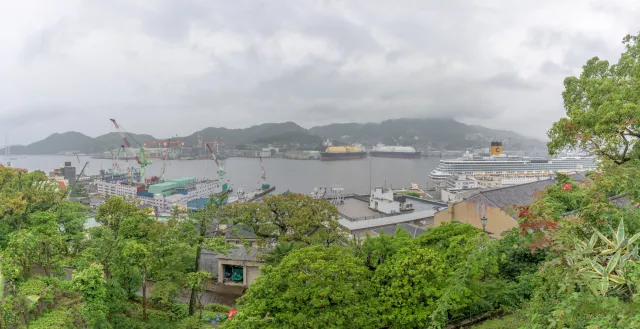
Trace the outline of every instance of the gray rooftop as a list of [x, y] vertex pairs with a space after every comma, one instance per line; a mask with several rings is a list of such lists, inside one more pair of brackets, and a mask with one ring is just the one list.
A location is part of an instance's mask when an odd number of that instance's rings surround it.
[[609, 201], [613, 203], [617, 206], [620, 207], [631, 206], [633, 205], [632, 201], [629, 196], [625, 193], [625, 194], [618, 195], [610, 198]]
[[398, 227], [400, 227], [409, 233], [414, 238], [421, 234], [426, 233], [426, 230], [418, 226], [407, 223], [400, 223], [398, 224], [373, 229], [371, 230], [379, 235], [382, 230], [385, 234], [390, 235], [394, 235]]
[[338, 212], [348, 217], [353, 218], [357, 218], [378, 216], [382, 214], [369, 208], [369, 203], [355, 198], [345, 198], [344, 203], [336, 206]]
[[254, 239], [257, 237], [253, 230], [249, 229], [245, 229], [240, 227], [235, 228], [233, 227], [229, 227], [225, 232], [225, 238], [230, 239]]
[[227, 254], [221, 254], [212, 252], [207, 250], [203, 250], [202, 256], [203, 258], [224, 259], [228, 260], [251, 261], [260, 261], [259, 257], [262, 253], [255, 248], [251, 248], [250, 247], [248, 251], [243, 245], [237, 245]]
[[404, 214], [377, 218], [364, 220], [353, 221], [343, 218], [339, 219], [339, 224], [351, 231], [381, 227], [419, 220], [433, 217], [436, 211], [434, 208], [429, 210], [421, 211], [415, 211]]
[[[535, 199], [536, 193], [543, 190], [548, 186], [557, 182], [555, 180], [548, 179], [539, 181], [523, 184], [492, 189], [484, 190], [462, 202], [487, 202], [493, 206], [501, 208], [510, 205], [522, 206], [532, 203]], [[582, 174], [578, 174], [569, 176], [578, 182], [589, 179]]]

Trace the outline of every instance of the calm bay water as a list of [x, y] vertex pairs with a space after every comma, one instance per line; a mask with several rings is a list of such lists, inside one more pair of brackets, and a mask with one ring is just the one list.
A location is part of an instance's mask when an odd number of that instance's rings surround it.
[[[411, 183], [417, 183], [423, 188], [433, 185], [427, 174], [438, 165], [439, 158], [408, 159], [370, 158], [358, 160], [332, 161], [302, 160], [292, 160], [266, 157], [263, 161], [268, 184], [276, 186], [276, 194], [289, 190], [293, 192], [308, 193], [318, 186], [338, 184], [343, 185], [346, 193], [368, 193], [370, 181], [373, 186], [386, 184], [395, 188], [409, 187]], [[85, 156], [80, 156], [80, 164], [76, 156], [59, 156], [55, 155], [39, 156], [24, 156], [15, 155], [16, 160], [11, 160], [13, 167], [31, 170], [42, 170], [48, 172], [59, 167], [66, 161], [71, 161], [79, 173], [85, 161], [90, 161], [85, 172], [89, 174], [98, 174], [99, 170], [112, 168], [112, 161], [108, 159], [95, 159]], [[241, 187], [246, 190], [254, 189], [261, 184], [261, 171], [259, 159], [249, 158], [230, 158], [225, 161], [226, 177], [233, 188]], [[200, 177], [216, 178], [216, 166], [212, 160], [167, 160], [165, 178], [191, 177]], [[160, 174], [164, 161], [154, 159], [152, 164], [147, 167], [147, 177]], [[133, 165], [134, 161], [119, 160], [119, 166], [123, 168]]]

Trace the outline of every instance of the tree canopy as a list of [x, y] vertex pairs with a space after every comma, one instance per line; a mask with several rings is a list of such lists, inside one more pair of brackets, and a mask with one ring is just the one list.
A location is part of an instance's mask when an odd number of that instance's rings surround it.
[[551, 140], [548, 144], [550, 153], [556, 153], [566, 147], [584, 149], [616, 164], [622, 164], [640, 157], [640, 109], [640, 50], [639, 35], [627, 35], [623, 40], [626, 50], [621, 56], [617, 63], [612, 64], [595, 56], [585, 64], [579, 77], [567, 77], [564, 82], [565, 89], [562, 95], [567, 116], [554, 123], [548, 134]]
[[326, 246], [346, 243], [347, 233], [338, 223], [338, 210], [326, 200], [313, 198], [304, 195], [291, 193], [287, 195], [265, 196], [260, 203], [243, 203], [230, 205], [226, 211], [231, 218], [231, 222], [239, 228], [243, 228], [255, 234], [262, 245], [273, 245], [279, 242], [289, 242], [307, 246], [315, 244], [322, 244]]

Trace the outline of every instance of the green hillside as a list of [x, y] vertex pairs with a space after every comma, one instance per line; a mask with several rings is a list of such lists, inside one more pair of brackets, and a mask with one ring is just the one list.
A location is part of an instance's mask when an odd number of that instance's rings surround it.
[[496, 130], [483, 127], [467, 125], [451, 119], [398, 119], [388, 120], [378, 123], [347, 123], [313, 127], [309, 130], [315, 134], [326, 138], [373, 144], [380, 142], [389, 144], [394, 143], [409, 145], [416, 144], [430, 144], [436, 147], [443, 147], [449, 149], [462, 149], [470, 147], [486, 147], [488, 141], [496, 139], [508, 139], [511, 146], [519, 148], [545, 148], [544, 143], [538, 140], [527, 138], [516, 133], [508, 131]]
[[[375, 123], [339, 123], [314, 127], [308, 130], [293, 122], [275, 123], [267, 123], [240, 129], [233, 129], [218, 127], [211, 127], [203, 129], [185, 137], [174, 137], [185, 140], [185, 145], [197, 145], [199, 135], [205, 143], [223, 139], [227, 149], [238, 145], [255, 143], [260, 144], [297, 143], [301, 145], [321, 144], [322, 140], [327, 138], [335, 140], [339, 143], [357, 143], [372, 144], [377, 143], [411, 145], [428, 145], [450, 149], [463, 149], [473, 147], [486, 147], [492, 139], [506, 140], [508, 147], [520, 149], [545, 149], [544, 143], [538, 140], [527, 138], [513, 132], [463, 124], [451, 119], [396, 119]], [[40, 141], [24, 146], [12, 146], [12, 154], [55, 154], [64, 152], [99, 153], [119, 147], [123, 142], [119, 134], [114, 132], [93, 138], [78, 132], [55, 133]], [[130, 140], [133, 146], [158, 139], [150, 135], [140, 134], [129, 134]]]

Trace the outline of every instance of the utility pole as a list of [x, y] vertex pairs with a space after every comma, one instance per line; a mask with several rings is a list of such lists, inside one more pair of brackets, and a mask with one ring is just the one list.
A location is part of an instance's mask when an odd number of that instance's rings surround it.
[[369, 191], [371, 194], [372, 188], [372, 159], [370, 155], [369, 160], [370, 165], [369, 172], [369, 176], [370, 186]]

